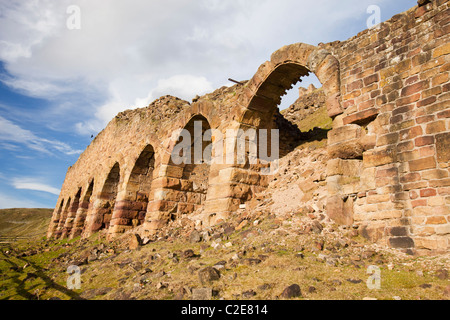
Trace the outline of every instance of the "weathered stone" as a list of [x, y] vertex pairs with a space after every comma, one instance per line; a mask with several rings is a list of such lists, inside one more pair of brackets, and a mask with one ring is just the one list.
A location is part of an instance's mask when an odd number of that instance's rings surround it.
[[395, 237], [389, 238], [389, 243], [391, 247], [396, 248], [412, 248], [416, 245], [414, 245], [414, 241], [409, 237], [405, 236], [407, 237]]
[[437, 134], [435, 137], [436, 141], [436, 151], [438, 163], [439, 162], [447, 163], [450, 162], [450, 147], [449, 149], [450, 141], [450, 133], [446, 132], [448, 133]]
[[236, 227], [236, 231], [238, 231], [244, 228], [249, 224], [248, 220], [244, 220]]
[[242, 263], [250, 266], [255, 265], [256, 265], [262, 262], [262, 260], [261, 259], [249, 258], [244, 258], [246, 259], [242, 259], [241, 262]]
[[206, 267], [208, 268], [201, 269], [198, 273], [199, 279], [202, 284], [218, 280], [220, 279], [220, 272], [216, 269], [212, 267]]
[[445, 269], [441, 269], [437, 271], [436, 276], [438, 279], [443, 280], [447, 280], [449, 276], [448, 271]]
[[349, 197], [344, 201], [341, 195], [335, 195], [337, 196], [332, 196], [327, 199], [327, 207], [326, 205], [327, 214], [329, 217], [338, 223], [344, 225], [353, 225], [353, 198]]
[[137, 234], [131, 234], [129, 240], [129, 245], [128, 245], [130, 250], [135, 250], [139, 248], [142, 244], [142, 241], [139, 235]]
[[183, 253], [183, 258], [187, 258], [188, 259], [194, 257], [195, 255], [194, 251], [190, 249], [186, 250]]
[[397, 154], [394, 148], [382, 148], [384, 149], [376, 150], [370, 150], [365, 152], [363, 157], [363, 161], [364, 167], [375, 167], [396, 162], [397, 158]]
[[360, 141], [366, 134], [363, 128], [355, 124], [350, 124], [332, 130], [328, 132], [328, 151], [330, 158], [352, 159], [361, 157], [364, 150], [364, 144]]
[[360, 279], [346, 279], [347, 281], [353, 284], [357, 284], [362, 283], [362, 280]]
[[299, 297], [303, 296], [302, 295], [300, 287], [298, 284], [294, 284], [285, 288], [281, 295], [281, 297], [285, 299], [289, 299]]
[[202, 239], [200, 232], [196, 231], [198, 230], [193, 230], [195, 231], [192, 231], [189, 237], [189, 241], [192, 243], [197, 243], [201, 241]]
[[[280, 129], [280, 161], [304, 141], [321, 140], [327, 135], [327, 158], [309, 160], [312, 173], [292, 171], [320, 144], [309, 143], [285, 170], [294, 172], [288, 179], [276, 181], [279, 188], [298, 186], [299, 199], [294, 192], [283, 200], [295, 214], [300, 207], [312, 206], [314, 215], [323, 211], [325, 201], [327, 214], [340, 224], [358, 223], [361, 227], [358, 231], [371, 240], [403, 249], [417, 247], [434, 250], [448, 250], [449, 164], [449, 64], [447, 60], [450, 48], [445, 38], [448, 32], [444, 0], [431, 5], [419, 0], [419, 7], [405, 14], [400, 14], [374, 28], [343, 41], [313, 46], [300, 43], [285, 46], [273, 53], [269, 61], [263, 63], [250, 80], [219, 89], [202, 97], [196, 97], [192, 103], [168, 96], [162, 97], [144, 108], [122, 112], [115, 117], [68, 170], [48, 231], [48, 238], [86, 237], [103, 229], [108, 231], [109, 240], [140, 226], [140, 233], [155, 241], [166, 238], [186, 237], [194, 244], [202, 240], [198, 233], [188, 231], [212, 226], [239, 215], [242, 224], [232, 223], [239, 231], [255, 219], [240, 216], [259, 212], [260, 204], [266, 201], [264, 192], [272, 178], [277, 179], [277, 172], [272, 176], [261, 174], [266, 165], [244, 156], [244, 163], [210, 163], [204, 159], [178, 164], [174, 160], [183, 127], [193, 136], [196, 122], [202, 122], [202, 130], [212, 129], [223, 134], [229, 129]], [[276, 110], [283, 96], [301, 77], [314, 72], [322, 85], [322, 89], [301, 90], [301, 96], [285, 114]], [[226, 148], [233, 157], [237, 155], [230, 143], [245, 140], [213, 134], [214, 146], [227, 142]], [[243, 239], [259, 234], [262, 218], [241, 234]], [[229, 226], [212, 236], [222, 238], [236, 231]], [[129, 247], [139, 248], [141, 240], [135, 238]], [[281, 206], [273, 206], [273, 214], [278, 216]], [[330, 159], [326, 176], [322, 165]], [[313, 224], [307, 232], [319, 232]], [[105, 257], [96, 253], [91, 258]], [[214, 153], [214, 161], [222, 156]], [[174, 230], [161, 230], [169, 226]]]
[[250, 298], [254, 297], [256, 294], [257, 293], [252, 290], [247, 290], [249, 291], [245, 291], [242, 293], [242, 297], [247, 299]]
[[444, 289], [444, 296], [449, 297], [450, 297], [450, 285], [446, 285], [448, 286]]
[[419, 7], [423, 6], [431, 2], [431, 0], [418, 0], [417, 2]]
[[211, 300], [212, 298], [212, 288], [196, 288], [192, 289], [192, 300]]

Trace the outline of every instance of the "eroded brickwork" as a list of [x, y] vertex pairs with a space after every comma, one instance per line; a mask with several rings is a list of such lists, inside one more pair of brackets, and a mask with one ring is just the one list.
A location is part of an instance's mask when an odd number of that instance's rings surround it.
[[365, 31], [342, 43], [331, 43], [326, 46], [339, 58], [341, 74], [341, 94], [344, 113], [334, 119], [334, 128], [329, 134], [329, 152], [334, 159], [329, 163], [329, 214], [362, 226], [363, 235], [375, 241], [395, 247], [440, 250], [449, 250], [450, 217], [449, 196], [450, 186], [448, 156], [450, 122], [449, 117], [449, 78], [450, 46], [449, 41], [450, 19], [448, 1], [433, 1], [425, 5], [395, 16], [375, 29]]
[[[375, 28], [364, 31], [347, 41], [321, 44], [317, 47], [300, 43], [283, 47], [274, 53], [269, 61], [262, 64], [252, 79], [229, 88], [223, 87], [190, 103], [169, 96], [160, 98], [146, 108], [120, 113], [94, 140], [67, 173], [48, 233], [48, 237], [63, 237], [88, 236], [99, 230], [106, 229], [111, 237], [141, 225], [147, 234], [153, 234], [171, 220], [195, 216], [207, 227], [231, 216], [240, 206], [268, 187], [269, 176], [261, 174], [263, 163], [224, 164], [214, 161], [210, 164], [175, 164], [172, 159], [182, 128], [192, 133], [194, 121], [201, 121], [203, 130], [213, 129], [212, 143], [224, 146], [225, 153], [233, 153], [237, 139], [226, 136], [227, 129], [280, 129], [282, 156], [294, 148], [299, 130], [280, 114], [277, 108], [282, 96], [305, 75], [314, 72], [323, 87], [315, 93], [326, 109], [327, 116], [333, 119], [332, 129], [328, 133], [327, 196], [326, 213], [340, 224], [358, 225], [362, 236], [388, 246], [421, 252], [425, 250], [448, 251], [450, 244], [450, 193], [449, 160], [450, 132], [449, 73], [450, 57], [449, 34], [450, 17], [448, 1], [436, 0], [398, 15]], [[211, 151], [208, 156], [216, 160], [218, 155]], [[292, 118], [294, 107], [285, 115]]]

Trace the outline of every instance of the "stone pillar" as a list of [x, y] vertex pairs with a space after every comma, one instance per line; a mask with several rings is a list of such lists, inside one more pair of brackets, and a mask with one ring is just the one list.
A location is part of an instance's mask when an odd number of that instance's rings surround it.
[[70, 234], [69, 239], [72, 239], [82, 235], [84, 228], [86, 220], [87, 215], [89, 210], [90, 203], [88, 201], [84, 201], [82, 202], [81, 202], [77, 211], [76, 214], [75, 221], [74, 219], [72, 230]]

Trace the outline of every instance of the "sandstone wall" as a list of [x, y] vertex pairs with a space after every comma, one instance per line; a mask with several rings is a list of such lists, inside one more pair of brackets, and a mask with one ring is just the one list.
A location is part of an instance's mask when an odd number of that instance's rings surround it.
[[449, 94], [449, 80], [450, 52], [449, 35], [450, 25], [449, 2], [439, 0], [395, 16], [375, 29], [367, 30], [344, 42], [328, 44], [324, 46], [339, 58], [341, 74], [341, 102], [345, 112], [334, 119], [334, 128], [329, 134], [329, 153], [332, 158], [328, 167], [329, 214], [342, 222], [360, 224], [363, 235], [371, 239], [394, 247], [441, 250], [448, 250], [450, 227], [450, 199], [449, 156], [448, 149], [450, 145]]
[[[273, 53], [269, 60], [262, 64], [251, 79], [229, 88], [224, 87], [188, 103], [172, 97], [162, 97], [148, 107], [120, 113], [96, 138], [67, 173], [48, 233], [49, 237], [86, 236], [104, 228], [113, 236], [143, 224], [145, 232], [153, 234], [172, 220], [200, 214], [204, 225], [214, 224], [233, 215], [241, 205], [266, 188], [269, 177], [261, 172], [269, 166], [264, 161], [225, 164], [215, 161], [208, 165], [176, 165], [170, 159], [179, 137], [179, 130], [186, 128], [191, 131], [193, 120], [201, 120], [207, 128], [213, 129], [213, 146], [224, 145], [224, 151], [236, 155], [236, 143], [247, 138], [225, 136], [228, 129], [256, 130], [276, 128], [281, 130], [281, 156], [293, 150], [302, 136], [294, 120], [311, 114], [298, 106], [306, 108], [306, 104], [296, 104], [282, 117], [277, 108], [282, 96], [304, 76], [314, 72], [323, 87], [314, 93], [325, 111], [325, 118], [332, 119], [332, 129], [328, 133], [327, 196], [327, 214], [340, 224], [358, 225], [362, 235], [382, 244], [407, 250], [449, 251], [450, 215], [449, 139], [450, 133], [449, 106], [449, 67], [450, 63], [449, 30], [449, 1], [437, 0], [398, 15], [376, 27], [362, 32], [347, 41], [321, 44], [317, 47], [301, 43], [286, 46]], [[212, 160], [217, 160], [218, 155], [211, 151]]]

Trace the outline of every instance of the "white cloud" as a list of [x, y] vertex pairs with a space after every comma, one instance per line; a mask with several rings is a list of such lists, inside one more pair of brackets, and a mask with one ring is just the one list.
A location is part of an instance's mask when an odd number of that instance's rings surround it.
[[147, 106], [156, 99], [166, 95], [171, 95], [189, 101], [197, 95], [205, 94], [213, 90], [213, 86], [205, 77], [201, 77], [190, 75], [177, 75], [164, 79], [158, 80], [156, 87], [149, 92], [146, 96], [139, 98], [135, 98], [129, 97], [129, 101], [134, 101], [130, 104], [123, 96], [119, 84], [111, 84], [110, 91], [112, 97], [110, 101], [99, 107], [95, 113], [95, 117], [88, 121], [76, 123], [76, 127], [77, 131], [82, 134], [88, 134], [98, 132], [115, 116], [120, 112], [127, 109], [142, 108]]
[[4, 77], [0, 78], [0, 81], [4, 84], [15, 90], [23, 93], [29, 96], [39, 98], [45, 98], [49, 99], [62, 94], [70, 92], [70, 89], [58, 83], [53, 83], [49, 81], [43, 81], [39, 78], [33, 79], [26, 76], [21, 78], [9, 77]]
[[145, 103], [147, 104], [153, 100], [162, 96], [169, 94], [187, 100], [191, 99], [194, 95], [202, 95], [212, 91], [213, 87], [211, 83], [204, 77], [198, 77], [190, 75], [176, 75], [166, 79], [159, 80], [156, 88], [152, 90], [148, 100]]
[[13, 151], [18, 149], [16, 144], [20, 144], [24, 145], [30, 149], [47, 154], [51, 154], [56, 151], [68, 155], [72, 155], [81, 153], [81, 150], [75, 150], [65, 143], [55, 140], [50, 140], [36, 136], [35, 134], [28, 130], [24, 129], [10, 121], [0, 116], [0, 144], [5, 149], [11, 150]]
[[0, 209], [21, 208], [41, 208], [46, 207], [46, 206], [34, 201], [30, 200], [19, 199], [12, 196], [7, 195], [3, 194], [0, 193]]
[[21, 189], [39, 191], [49, 193], [55, 195], [59, 195], [60, 191], [59, 189], [50, 186], [42, 183], [38, 180], [34, 178], [15, 178], [13, 179], [12, 180], [12, 185], [17, 189]]
[[[315, 44], [353, 35], [365, 28], [366, 9], [369, 4], [389, 3], [387, 0], [308, 1], [288, 0], [279, 1], [269, 0], [167, 0], [163, 1], [121, 0], [98, 1], [86, 0], [12, 0], [0, 2], [0, 58], [10, 76], [0, 80], [10, 87], [32, 96], [51, 99], [58, 106], [63, 105], [74, 95], [81, 96], [78, 107], [74, 106], [81, 114], [73, 116], [72, 125], [80, 134], [98, 131], [120, 111], [145, 105], [161, 95], [172, 94], [187, 100], [208, 90], [226, 85], [229, 77], [239, 80], [245, 80], [251, 78], [261, 63], [268, 59], [271, 53], [284, 45], [296, 42], [303, 42]], [[78, 5], [81, 10], [81, 30], [69, 30], [65, 24], [68, 17], [66, 10], [69, 5]], [[86, 100], [94, 101], [92, 106], [86, 107]]]

